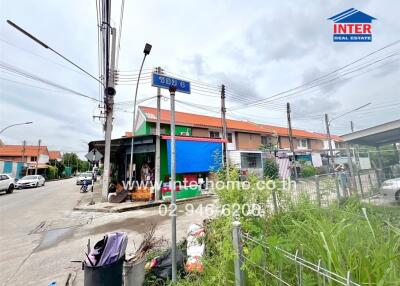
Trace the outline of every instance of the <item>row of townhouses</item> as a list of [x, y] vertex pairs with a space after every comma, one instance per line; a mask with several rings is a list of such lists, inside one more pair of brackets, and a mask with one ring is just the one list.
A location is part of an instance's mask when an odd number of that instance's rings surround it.
[[[286, 150], [290, 149], [288, 128], [270, 125], [261, 124], [245, 121], [227, 119], [227, 128], [228, 150], [234, 150], [253, 151], [260, 150], [260, 146], [270, 144], [275, 145], [277, 149]], [[176, 135], [185, 136], [217, 138], [222, 138], [222, 125], [221, 118], [195, 114], [182, 112], [176, 112]], [[300, 153], [309, 152], [322, 152], [329, 149], [327, 135], [298, 129], [292, 129], [293, 142], [295, 151]], [[156, 118], [157, 112], [156, 108], [140, 106], [137, 121], [135, 135], [146, 135], [155, 134]], [[166, 135], [170, 134], [169, 126], [170, 122], [170, 114], [169, 110], [161, 110], [161, 133]], [[340, 136], [331, 135], [333, 149], [341, 148], [342, 143]], [[125, 136], [132, 136], [129, 132]]]

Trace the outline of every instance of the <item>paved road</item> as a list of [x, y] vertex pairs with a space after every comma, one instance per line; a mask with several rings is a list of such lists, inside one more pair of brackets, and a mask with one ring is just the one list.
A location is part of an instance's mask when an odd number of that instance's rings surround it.
[[[134, 246], [140, 243], [142, 235], [152, 223], [157, 223], [156, 235], [170, 239], [170, 221], [168, 216], [161, 216], [158, 207], [123, 213], [96, 213], [72, 211], [73, 208], [82, 197], [73, 179], [51, 182], [45, 186], [35, 189], [17, 190], [11, 195], [0, 195], [0, 213], [1, 217], [0, 230], [0, 285], [47, 285], [54, 280], [60, 285], [65, 285], [69, 276], [74, 285], [82, 285], [83, 274], [80, 268], [80, 264], [71, 262], [71, 260], [82, 260], [88, 238], [93, 242], [101, 239], [105, 232], [114, 231], [127, 231], [129, 236], [128, 253], [134, 251]], [[214, 203], [210, 200], [205, 200], [194, 203], [195, 212], [191, 214], [185, 213], [185, 204], [178, 207], [178, 238], [184, 238], [188, 226], [192, 223], [199, 223], [210, 214], [205, 211], [206, 204]]]

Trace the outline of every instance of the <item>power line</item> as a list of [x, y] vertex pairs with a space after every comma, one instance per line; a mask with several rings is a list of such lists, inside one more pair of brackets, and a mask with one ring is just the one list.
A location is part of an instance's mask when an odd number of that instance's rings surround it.
[[[392, 54], [368, 64], [352, 70], [325, 81], [303, 89], [297, 92], [294, 92], [287, 95], [284, 95], [280, 97], [275, 99], [269, 99], [273, 97], [274, 96], [264, 99], [263, 102], [257, 103], [247, 103], [247, 105], [238, 107], [232, 107], [235, 109], [239, 109], [249, 107], [258, 106], [262, 106], [266, 103], [269, 103], [273, 101], [281, 100], [288, 97], [295, 95], [304, 94], [317, 91], [318, 90], [308, 91], [311, 89], [322, 86], [328, 85], [335, 84], [337, 80], [342, 78], [344, 76], [358, 71], [366, 68], [374, 64], [378, 63], [391, 57], [399, 55], [400, 53], [397, 52]], [[343, 79], [347, 80], [356, 77], [373, 70], [374, 70], [376, 67], [373, 68], [365, 71], [365, 72], [353, 75], [353, 76], [346, 78]], [[396, 59], [388, 63], [390, 63], [400, 59]], [[380, 67], [384, 65], [380, 65], [379, 68]]]
[[122, 29], [123, 21], [124, 12], [125, 0], [121, 0], [120, 20], [119, 27], [119, 32], [117, 48], [116, 59], [116, 69], [118, 69], [119, 57], [120, 49], [120, 45], [122, 33]]
[[[261, 99], [253, 102], [252, 105], [255, 105], [259, 103], [263, 103], [265, 100], [269, 100], [271, 99], [279, 96], [296, 90], [300, 88], [305, 87], [322, 79], [329, 77], [329, 76], [334, 74], [341, 70], [342, 70], [356, 63], [361, 61], [366, 58], [378, 52], [397, 44], [400, 42], [400, 40], [391, 43], [383, 47], [364, 56], [359, 58], [358, 59], [347, 64], [343, 66], [317, 78], [302, 84], [295, 87], [282, 92], [280, 92], [264, 99]], [[239, 107], [234, 107], [237, 108]]]
[[164, 70], [164, 72], [168, 75], [176, 76], [190, 81], [194, 83], [196, 83], [196, 82], [200, 84], [214, 88], [218, 88], [219, 90], [220, 86], [218, 85], [212, 84], [204, 82], [197, 80], [194, 79], [186, 76], [171, 72]]
[[11, 21], [7, 19], [7, 23], [25, 35], [30, 38], [37, 43], [46, 49], [50, 50], [51, 51], [59, 56], [80, 70], [90, 77], [99, 82], [100, 82], [99, 79], [90, 74], [90, 73], [69, 59], [46, 44], [38, 39], [34, 36], [28, 32]]
[[98, 101], [99, 100], [95, 98], [76, 91], [59, 84], [42, 78], [35, 75], [29, 73], [13, 66], [0, 61], [0, 69], [4, 69], [11, 72], [39, 82], [49, 85], [68, 92], [82, 97], [90, 99], [94, 101]]

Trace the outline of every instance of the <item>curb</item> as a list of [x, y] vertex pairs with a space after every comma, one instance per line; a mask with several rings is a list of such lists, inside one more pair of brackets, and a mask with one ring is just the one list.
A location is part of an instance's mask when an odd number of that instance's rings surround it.
[[[120, 213], [130, 211], [143, 209], [148, 208], [157, 207], [160, 205], [164, 204], [169, 205], [170, 203], [171, 202], [159, 201], [155, 202], [141, 205], [132, 206], [128, 206], [123, 208], [118, 209], [106, 208], [91, 208], [88, 206], [76, 206], [72, 209], [75, 210], [91, 212], [115, 213]], [[203, 199], [216, 198], [216, 196], [211, 194], [209, 195], [203, 195], [201, 196], [177, 200], [177, 205], [192, 201], [203, 200]]]

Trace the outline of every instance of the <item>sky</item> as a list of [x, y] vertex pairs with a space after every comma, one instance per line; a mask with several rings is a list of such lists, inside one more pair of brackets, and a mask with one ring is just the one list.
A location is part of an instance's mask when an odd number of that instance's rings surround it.
[[[324, 133], [323, 117], [326, 112], [332, 119], [331, 132], [339, 135], [350, 132], [350, 120], [358, 130], [400, 118], [400, 103], [399, 88], [400, 68], [400, 22], [398, 18], [400, 2], [395, 0], [367, 1], [297, 1], [215, 0], [191, 1], [187, 0], [153, 1], [125, 0], [118, 61], [118, 71], [126, 80], [119, 82], [115, 99], [113, 138], [119, 137], [132, 128], [132, 115], [135, 78], [141, 62], [145, 43], [151, 43], [153, 48], [146, 60], [138, 95], [139, 101], [148, 98], [142, 105], [155, 106], [156, 90], [149, 81], [150, 70], [158, 66], [177, 77], [192, 79], [193, 94], [177, 94], [177, 110], [219, 116], [220, 105], [219, 86], [225, 84], [227, 92], [227, 113], [229, 118], [286, 126], [285, 102], [291, 102], [293, 127]], [[51, 149], [84, 154], [87, 150], [87, 142], [104, 138], [102, 122], [92, 116], [100, 116], [98, 102], [10, 72], [9, 68], [15, 68], [94, 98], [99, 98], [99, 87], [96, 81], [17, 31], [5, 22], [10, 19], [92, 74], [98, 76], [98, 57], [96, 0], [39, 0], [35, 1], [21, 0], [10, 1], [0, 0], [0, 63], [9, 69], [0, 69], [0, 128], [19, 122], [34, 121], [31, 125], [13, 127], [2, 133], [0, 139], [9, 144], [21, 144], [23, 140], [35, 145], [39, 139]], [[373, 41], [366, 43], [338, 43], [332, 41], [332, 23], [328, 18], [350, 8], [355, 8], [376, 18], [372, 25]], [[327, 74], [331, 75], [324, 83], [286, 97], [276, 95], [319, 78]], [[112, 26], [116, 27], [119, 36], [121, 0], [112, 0]], [[168, 92], [163, 90], [162, 108], [169, 108]], [[269, 103], [253, 107], [247, 103], [270, 98]], [[369, 56], [340, 71], [334, 71], [369, 54]], [[340, 115], [367, 103], [371, 104], [356, 112]]]

